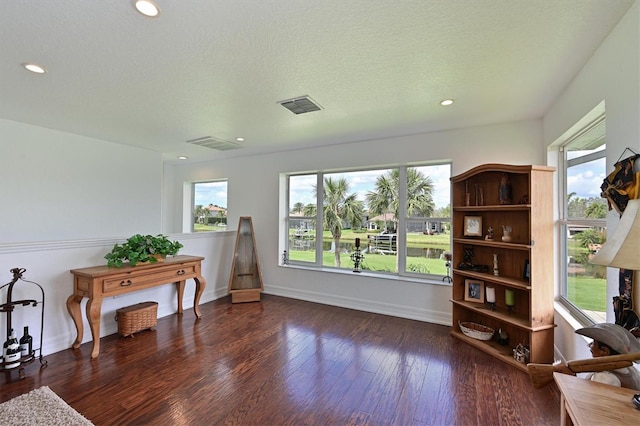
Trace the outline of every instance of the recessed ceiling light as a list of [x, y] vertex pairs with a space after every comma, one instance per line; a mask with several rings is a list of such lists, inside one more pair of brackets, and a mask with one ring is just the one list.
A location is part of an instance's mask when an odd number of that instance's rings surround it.
[[454, 102], [454, 100], [450, 99], [445, 99], [440, 102], [440, 105], [444, 106], [448, 106], [453, 104]]
[[238, 142], [243, 142], [245, 139], [242, 137], [237, 137], [236, 140]]
[[189, 158], [186, 156], [178, 156], [177, 158], [181, 160], [185, 160]]
[[149, 17], [155, 17], [159, 16], [160, 12], [159, 8], [153, 1], [149, 0], [135, 0], [134, 3], [135, 8], [142, 14]]
[[30, 63], [23, 63], [22, 66], [33, 73], [42, 74], [46, 73], [46, 70], [42, 67], [38, 65]]

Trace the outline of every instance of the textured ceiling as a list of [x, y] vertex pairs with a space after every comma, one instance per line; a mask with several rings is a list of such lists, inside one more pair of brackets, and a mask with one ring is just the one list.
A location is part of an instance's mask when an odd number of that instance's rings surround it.
[[[0, 2], [0, 117], [162, 152], [167, 162], [186, 154], [193, 161], [330, 144], [541, 117], [630, 7], [634, 0], [295, 0], [156, 0], [162, 11], [160, 18], [146, 18], [135, 11], [130, 0], [7, 0]], [[243, 136], [242, 149], [220, 152], [185, 142], [205, 135], [232, 141]], [[295, 116], [276, 102], [309, 94], [323, 110]], [[49, 70], [45, 75], [30, 74], [20, 66], [23, 62], [36, 62]], [[457, 101], [452, 107], [440, 107], [439, 100], [452, 97]]]

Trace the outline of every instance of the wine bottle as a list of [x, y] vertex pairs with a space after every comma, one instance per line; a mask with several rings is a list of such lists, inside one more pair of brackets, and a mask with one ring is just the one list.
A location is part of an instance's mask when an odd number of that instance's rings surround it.
[[21, 351], [19, 342], [13, 329], [12, 328], [7, 340], [4, 344], [4, 365], [5, 369], [11, 369], [20, 366]]
[[19, 341], [21, 350], [21, 356], [24, 358], [29, 356], [32, 352], [33, 339], [31, 335], [29, 335], [29, 333], [28, 326], [24, 326], [24, 334]]

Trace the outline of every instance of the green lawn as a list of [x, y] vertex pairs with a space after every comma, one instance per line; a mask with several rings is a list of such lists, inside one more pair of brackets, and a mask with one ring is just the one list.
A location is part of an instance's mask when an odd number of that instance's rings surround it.
[[[421, 233], [408, 233], [407, 237], [409, 247], [442, 249], [447, 251], [450, 246], [450, 238], [448, 234], [432, 235], [425, 235]], [[440, 259], [431, 259], [424, 257], [409, 257], [407, 261], [407, 268], [415, 272], [442, 275], [446, 275], [445, 262]], [[364, 253], [365, 258], [361, 269], [366, 270], [392, 272], [396, 272], [396, 256], [373, 253]], [[342, 230], [341, 243], [355, 243], [355, 238], [361, 238], [365, 247], [367, 235], [372, 235], [376, 232]], [[313, 250], [301, 251], [292, 250], [289, 254], [291, 260], [310, 262], [315, 261], [315, 254]], [[350, 258], [350, 253], [342, 253], [341, 258], [341, 268], [348, 269], [353, 268], [353, 262]], [[323, 251], [323, 265], [334, 266], [334, 252]], [[332, 241], [331, 233], [326, 231], [322, 233], [324, 241]]]
[[606, 312], [606, 280], [602, 279], [597, 279], [589, 277], [581, 277], [569, 277], [568, 284], [568, 299], [581, 309], [586, 310]]
[[[365, 253], [362, 269], [366, 270], [390, 272], [395, 272], [396, 266], [396, 256], [392, 255], [385, 255], [369, 253]], [[429, 258], [410, 258], [406, 261], [408, 267], [414, 266], [414, 272], [427, 273], [441, 275], [446, 275], [446, 269], [444, 261], [439, 259], [430, 259]], [[315, 261], [315, 251], [294, 251], [290, 253], [290, 259], [298, 261], [311, 262]], [[353, 262], [350, 258], [350, 254], [344, 253], [340, 256], [341, 262], [341, 268], [348, 269], [353, 268]], [[323, 265], [334, 266], [334, 261], [335, 255], [333, 252], [323, 251]]]
[[194, 232], [218, 231], [224, 231], [228, 230], [226, 226], [218, 226], [195, 223], [194, 226]]

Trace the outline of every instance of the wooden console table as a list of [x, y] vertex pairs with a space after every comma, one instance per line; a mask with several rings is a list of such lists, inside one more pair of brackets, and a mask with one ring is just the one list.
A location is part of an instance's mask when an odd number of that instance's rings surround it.
[[618, 425], [628, 425], [637, 424], [640, 414], [632, 402], [633, 395], [639, 391], [605, 384], [561, 373], [553, 373], [554, 379], [561, 393], [560, 405], [561, 409], [561, 425], [605, 425], [609, 426]]
[[178, 306], [178, 314], [183, 312], [182, 304], [186, 280], [193, 278], [196, 284], [194, 304], [194, 314], [200, 319], [199, 302], [207, 283], [201, 274], [201, 261], [205, 258], [196, 256], [180, 255], [157, 263], [116, 268], [110, 268], [105, 265], [71, 270], [74, 277], [74, 288], [73, 293], [67, 300], [67, 309], [75, 324], [78, 336], [72, 346], [75, 350], [81, 346], [83, 335], [83, 323], [80, 306], [81, 301], [85, 297], [89, 299], [86, 306], [86, 313], [91, 331], [93, 342], [91, 357], [95, 358], [99, 355], [100, 343], [101, 308], [103, 298], [127, 293], [170, 283], [175, 283], [177, 288]]

